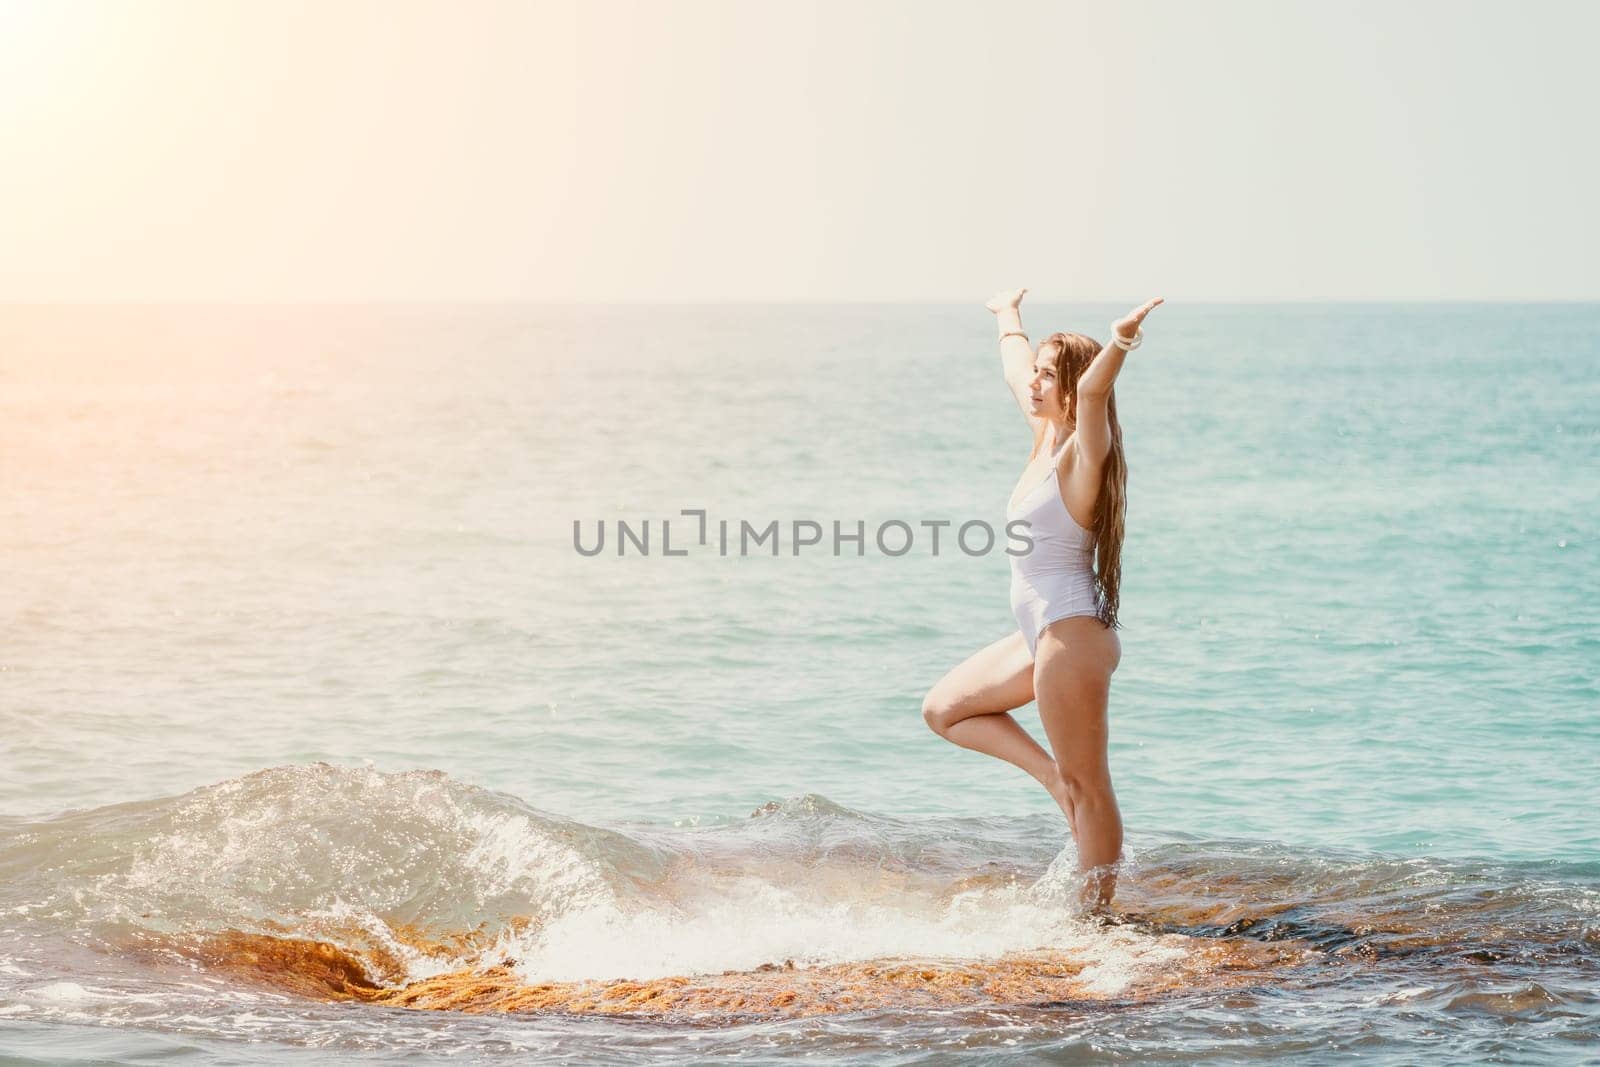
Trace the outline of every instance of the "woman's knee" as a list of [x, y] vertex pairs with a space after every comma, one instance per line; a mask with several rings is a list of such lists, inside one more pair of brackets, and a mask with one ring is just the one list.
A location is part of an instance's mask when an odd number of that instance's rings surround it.
[[942, 736], [945, 732], [957, 719], [956, 713], [958, 705], [940, 693], [937, 687], [925, 695], [922, 705], [923, 719], [933, 732]]

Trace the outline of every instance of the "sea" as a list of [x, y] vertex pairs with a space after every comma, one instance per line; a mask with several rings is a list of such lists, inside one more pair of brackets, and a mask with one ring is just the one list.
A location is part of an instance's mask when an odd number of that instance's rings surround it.
[[[972, 303], [647, 305], [8, 305], [0, 308], [0, 1063], [552, 1062], [594, 1064], [1600, 1063], [1600, 304], [1192, 304], [1166, 293], [1115, 385], [1128, 472], [1119, 663], [1109, 695], [1109, 764], [1127, 835], [1114, 912], [1082, 912], [1067, 821], [1046, 792], [1015, 767], [941, 739], [923, 720], [923, 696], [956, 663], [1013, 630], [1003, 510], [1028, 458], [1030, 434], [1002, 380], [991, 315]], [[1025, 303], [1033, 337], [1064, 328], [1102, 339], [1127, 305]], [[1035, 705], [1013, 715], [1044, 744]]]

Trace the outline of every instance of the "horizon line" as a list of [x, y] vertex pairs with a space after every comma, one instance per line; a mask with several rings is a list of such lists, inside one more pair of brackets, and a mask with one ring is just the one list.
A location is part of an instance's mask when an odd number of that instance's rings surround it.
[[[565, 300], [509, 298], [479, 299], [426, 297], [241, 299], [196, 297], [166, 297], [129, 299], [86, 298], [0, 299], [0, 307], [161, 307], [186, 306], [237, 307], [541, 307], [703, 307], [945, 305], [983, 306], [984, 300], [968, 298], [909, 298], [881, 299], [835, 298], [761, 298], [710, 300], [705, 299]], [[1181, 306], [1237, 306], [1466, 305], [1600, 305], [1600, 298], [1516, 298], [1454, 297], [1450, 298], [1360, 298], [1163, 299], [1165, 304]], [[1120, 304], [1130, 302], [1125, 298], [1077, 298], [1065, 300], [1034, 298], [1030, 305], [1089, 304]]]

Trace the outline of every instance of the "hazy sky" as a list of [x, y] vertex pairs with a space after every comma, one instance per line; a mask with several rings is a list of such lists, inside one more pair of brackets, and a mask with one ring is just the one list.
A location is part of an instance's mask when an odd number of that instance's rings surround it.
[[1000, 285], [1027, 284], [1039, 300], [1599, 299], [1600, 153], [1593, 112], [1600, 99], [1600, 3], [1240, 2], [1085, 3], [453, 2], [0, 1], [0, 300], [980, 300]]

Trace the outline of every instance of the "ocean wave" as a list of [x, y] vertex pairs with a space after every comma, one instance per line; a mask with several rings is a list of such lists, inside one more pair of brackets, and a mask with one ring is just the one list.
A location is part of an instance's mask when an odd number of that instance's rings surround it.
[[[271, 768], [170, 797], [0, 824], [0, 993], [29, 1012], [61, 1009], [60, 990], [106, 981], [104, 960], [118, 961], [121, 989], [137, 992], [197, 970], [233, 989], [270, 989], [297, 997], [477, 1011], [791, 1015], [875, 1008], [1142, 999], [1226, 987], [1316, 983], [1332, 972], [1377, 965], [1392, 970], [1392, 997], [1406, 990], [1447, 1012], [1570, 1013], [1600, 970], [1600, 872], [1590, 865], [1476, 863], [1310, 850], [1269, 843], [1142, 839], [1130, 848], [1112, 918], [1081, 912], [1074, 852], [1044, 819], [901, 819], [852, 809], [816, 794], [773, 800], [740, 817], [698, 826], [593, 827], [433, 771], [392, 772], [319, 763]], [[72, 1011], [93, 1013], [101, 1000], [74, 997]], [[88, 952], [96, 967], [74, 964], [74, 949]]]

